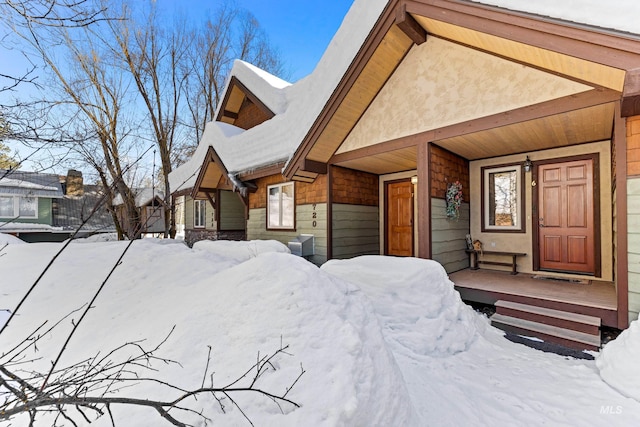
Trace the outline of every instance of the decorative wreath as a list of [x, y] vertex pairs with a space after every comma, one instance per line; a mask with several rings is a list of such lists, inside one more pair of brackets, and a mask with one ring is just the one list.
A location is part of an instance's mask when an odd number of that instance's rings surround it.
[[446, 199], [446, 214], [447, 218], [454, 219], [458, 219], [460, 215], [459, 210], [460, 210], [460, 206], [463, 200], [462, 184], [458, 181], [447, 184]]

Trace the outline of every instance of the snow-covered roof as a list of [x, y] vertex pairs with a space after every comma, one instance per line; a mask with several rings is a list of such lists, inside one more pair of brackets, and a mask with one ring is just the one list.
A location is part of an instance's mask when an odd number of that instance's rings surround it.
[[[227, 93], [234, 77], [242, 83], [245, 87], [250, 88], [251, 92], [275, 114], [282, 114], [286, 109], [287, 101], [283, 90], [292, 84], [251, 64], [241, 60], [235, 60], [232, 70], [226, 82], [225, 89], [223, 93]], [[220, 103], [217, 108], [216, 118], [224, 104]]]
[[476, 2], [511, 10], [529, 13], [601, 28], [640, 35], [640, 2], [636, 0], [617, 0], [613, 1], [591, 0], [538, 0], [534, 1], [528, 0], [470, 0]]
[[283, 90], [286, 100], [286, 110], [269, 120], [232, 138], [215, 141], [213, 147], [231, 174], [242, 172], [288, 160], [302, 141], [350, 65], [387, 3], [387, 0], [356, 0], [313, 72], [308, 76]]
[[[235, 128], [236, 132], [223, 132], [224, 124], [219, 122], [209, 123], [197, 150], [191, 160], [175, 170], [170, 176], [171, 192], [193, 187], [209, 146], [213, 147], [229, 173], [233, 175], [288, 161], [301, 143], [345, 73], [387, 4], [388, 0], [356, 0], [352, 6], [315, 69], [310, 75], [291, 85], [244, 61], [235, 61], [231, 76], [235, 76], [265, 104], [274, 111], [275, 117], [245, 131]], [[614, 3], [597, 0], [569, 0], [561, 2], [554, 0], [472, 0], [473, 2], [619, 31], [640, 34], [640, 3], [636, 0], [619, 0]]]
[[58, 175], [14, 170], [13, 171], [5, 170], [0, 170], [0, 194], [10, 194], [34, 197], [44, 197], [59, 198], [64, 196]]
[[287, 161], [302, 141], [348, 68], [386, 5], [387, 0], [356, 0], [312, 74], [291, 85], [245, 62], [236, 61], [230, 76], [235, 76], [255, 95], [276, 114], [273, 118], [246, 131], [231, 126], [237, 132], [229, 132], [224, 123], [217, 122], [209, 123], [192, 159], [173, 171], [169, 177], [172, 193], [193, 186], [209, 146], [213, 147], [230, 174], [236, 174]]
[[[161, 191], [147, 187], [143, 188], [133, 189], [136, 195], [135, 200], [137, 207], [141, 207], [146, 205], [151, 202], [154, 197], [164, 201], [164, 193]], [[113, 205], [118, 206], [123, 204], [123, 200], [120, 194], [117, 194], [113, 201]]]
[[169, 175], [169, 184], [172, 193], [192, 188], [195, 184], [199, 172], [209, 147], [214, 145], [215, 141], [231, 138], [246, 131], [230, 124], [214, 121], [207, 123], [205, 131], [199, 144], [191, 158], [181, 166], [172, 171]]

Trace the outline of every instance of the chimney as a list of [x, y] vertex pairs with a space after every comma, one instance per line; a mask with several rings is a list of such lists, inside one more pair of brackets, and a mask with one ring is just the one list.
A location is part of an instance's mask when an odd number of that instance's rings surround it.
[[83, 196], [84, 193], [82, 172], [76, 170], [70, 169], [67, 174], [66, 181], [66, 196]]

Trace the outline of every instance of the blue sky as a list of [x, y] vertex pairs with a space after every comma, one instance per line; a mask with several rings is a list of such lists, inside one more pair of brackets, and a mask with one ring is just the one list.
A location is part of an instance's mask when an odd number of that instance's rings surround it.
[[[354, 0], [329, 0], [325, 1], [305, 0], [236, 0], [232, 3], [249, 11], [254, 15], [267, 35], [273, 47], [278, 50], [285, 65], [286, 76], [281, 76], [292, 83], [310, 74], [318, 62], [351, 6]], [[196, 19], [211, 10], [215, 10], [220, 4], [222, 0], [157, 0], [160, 6], [170, 11], [181, 11]], [[29, 69], [29, 64], [24, 58], [19, 49], [11, 50], [0, 48], [0, 72], [12, 75], [20, 75]], [[36, 167], [27, 162], [24, 167], [27, 170]], [[25, 89], [21, 88], [21, 95], [26, 95]], [[9, 146], [13, 149], [20, 147], [14, 147], [9, 141]]]
[[[251, 12], [257, 19], [267, 34], [273, 46], [278, 49], [285, 63], [285, 67], [290, 71], [289, 81], [293, 82], [311, 73], [319, 60], [352, 4], [354, 0], [328, 0], [322, 1], [310, 0], [236, 0], [234, 4]], [[220, 2], [213, 0], [161, 0], [160, 4], [169, 9], [174, 8], [186, 10], [193, 16], [216, 8]]]

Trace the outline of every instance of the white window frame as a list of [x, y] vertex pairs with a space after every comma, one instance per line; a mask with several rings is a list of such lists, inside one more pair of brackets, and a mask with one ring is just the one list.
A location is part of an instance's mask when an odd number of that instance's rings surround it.
[[[483, 183], [482, 194], [484, 207], [482, 220], [483, 222], [483, 231], [490, 232], [525, 232], [523, 211], [524, 205], [523, 184], [522, 169], [520, 164], [515, 164], [493, 168], [489, 167], [483, 168]], [[516, 177], [515, 189], [516, 193], [515, 202], [516, 215], [515, 213], [516, 224], [510, 226], [490, 225], [490, 208], [491, 204], [489, 199], [490, 193], [490, 175], [505, 172], [514, 172]]]
[[[206, 200], [193, 200], [193, 224], [194, 228], [206, 228]], [[200, 218], [203, 221], [200, 224]], [[200, 208], [197, 207], [200, 206]]]
[[[29, 197], [15, 195], [1, 194], [0, 193], [0, 197], [7, 198], [12, 198], [13, 208], [13, 214], [9, 216], [0, 216], [0, 218], [9, 218], [13, 219], [17, 218], [22, 219], [38, 219], [39, 209], [39, 198], [35, 196]], [[33, 199], [35, 203], [34, 215], [20, 215], [20, 202], [24, 199]]]
[[[267, 186], [267, 229], [280, 230], [295, 230], [295, 183], [292, 181], [276, 184]], [[276, 215], [272, 215], [271, 208], [271, 203], [270, 196], [273, 189], [278, 189], [278, 202], [277, 224], [274, 220]], [[286, 215], [285, 211], [286, 207], [283, 198], [283, 187], [291, 187], [291, 201], [289, 201], [289, 207], [291, 210], [290, 215]], [[291, 224], [286, 224], [284, 221], [287, 216], [291, 218]]]

